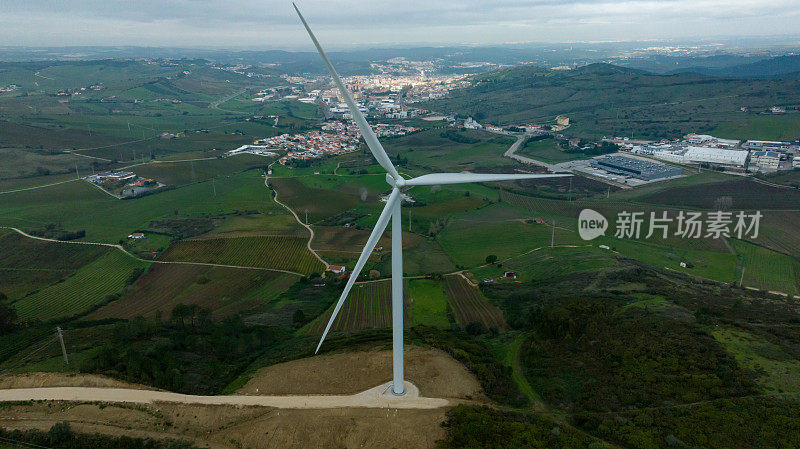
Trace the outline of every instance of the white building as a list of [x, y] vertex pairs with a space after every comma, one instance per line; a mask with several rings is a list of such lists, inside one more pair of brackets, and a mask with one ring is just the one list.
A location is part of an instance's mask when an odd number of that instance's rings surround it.
[[677, 151], [661, 150], [653, 151], [653, 156], [660, 159], [677, 163], [686, 164], [709, 164], [722, 166], [743, 167], [747, 161], [749, 152], [745, 151], [716, 148], [690, 146], [686, 149]]
[[472, 117], [468, 117], [465, 121], [464, 124], [464, 128], [471, 129], [482, 129], [483, 127], [482, 125], [472, 119]]
[[704, 163], [739, 167], [743, 167], [746, 163], [749, 152], [747, 151], [721, 149], [690, 146], [684, 155], [684, 159], [690, 163]]
[[760, 170], [773, 171], [778, 170], [781, 158], [781, 154], [773, 151], [754, 151], [751, 156], [751, 166], [756, 165]]

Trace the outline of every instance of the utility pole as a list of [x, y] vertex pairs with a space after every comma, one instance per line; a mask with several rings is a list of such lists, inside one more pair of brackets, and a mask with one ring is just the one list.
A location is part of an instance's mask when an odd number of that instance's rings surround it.
[[308, 209], [305, 209], [305, 224], [308, 225]]
[[80, 178], [78, 170], [77, 162], [75, 165], [76, 177], [79, 178]]
[[553, 221], [552, 233], [551, 240], [551, 248], [555, 247], [554, 246], [554, 237], [556, 225], [556, 221], [554, 219]]
[[190, 163], [191, 168], [192, 180], [193, 183], [196, 182], [196, 179], [194, 167], [193, 160], [191, 160]]
[[572, 180], [573, 179], [570, 175], [569, 182], [569, 190], [568, 201], [571, 202], [571, 198]]
[[69, 361], [68, 362], [68, 357], [64, 342], [63, 337], [62, 331], [60, 327], [56, 327], [56, 335], [60, 342], [63, 358], [66, 365], [68, 365]]

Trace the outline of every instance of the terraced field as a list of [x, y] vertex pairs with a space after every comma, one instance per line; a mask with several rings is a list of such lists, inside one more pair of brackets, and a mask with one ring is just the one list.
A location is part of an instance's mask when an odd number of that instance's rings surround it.
[[108, 295], [119, 293], [130, 283], [131, 276], [137, 268], [143, 268], [148, 264], [136, 260], [119, 251], [111, 251], [93, 262], [86, 265], [67, 278], [62, 282], [58, 282], [11, 303], [21, 317], [25, 319], [35, 319], [44, 321], [73, 316], [86, 312], [104, 301]]
[[482, 296], [477, 288], [472, 286], [464, 279], [460, 276], [456, 275], [445, 276], [445, 289], [456, 321], [460, 326], [465, 327], [469, 324], [475, 322], [479, 323], [487, 330], [494, 328], [502, 331], [508, 328], [507, 324], [501, 311]]
[[[331, 331], [354, 331], [363, 329], [391, 327], [391, 280], [385, 280], [381, 281], [361, 283], [354, 286], [331, 327]], [[321, 334], [332, 314], [334, 306], [333, 304], [328, 310], [304, 328], [305, 332], [312, 334]], [[408, 282], [404, 283], [404, 325], [409, 326], [408, 309], [409, 305]]]
[[40, 289], [69, 275], [78, 269], [107, 253], [110, 249], [96, 246], [46, 242], [25, 237], [11, 230], [0, 229], [0, 290], [12, 300], [17, 299], [32, 291]]
[[92, 313], [90, 319], [120, 318], [127, 319], [139, 316], [149, 317], [157, 315], [164, 319], [168, 318], [170, 312], [178, 303], [193, 304], [212, 311], [214, 316], [226, 316], [244, 310], [251, 309], [269, 301], [296, 282], [298, 277], [293, 275], [273, 272], [264, 272], [242, 269], [176, 264], [153, 264], [147, 273], [137, 280], [134, 286], [134, 290], [120, 299]]
[[253, 236], [249, 237], [215, 238], [185, 240], [174, 243], [165, 252], [161, 260], [170, 261], [197, 262], [237, 266], [266, 268], [291, 271], [306, 274], [321, 273], [326, 267], [307, 250], [306, 239], [288, 236]]

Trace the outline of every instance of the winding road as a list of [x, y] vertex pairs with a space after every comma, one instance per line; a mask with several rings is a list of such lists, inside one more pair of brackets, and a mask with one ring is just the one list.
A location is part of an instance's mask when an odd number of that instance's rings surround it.
[[[284, 203], [278, 200], [278, 193], [276, 189], [272, 189], [273, 195], [273, 200], [278, 204], [288, 210], [299, 224], [309, 231], [310, 236], [307, 242], [307, 248], [319, 261], [325, 265], [326, 269], [331, 265], [325, 261], [312, 247], [311, 244], [315, 236], [315, 233], [312, 227], [302, 222], [294, 210]], [[268, 172], [265, 172], [264, 174], [265, 182], [264, 180], [265, 187], [269, 188], [269, 183], [268, 185], [269, 177]], [[270, 171], [272, 166], [276, 162], [272, 162], [268, 167]]]

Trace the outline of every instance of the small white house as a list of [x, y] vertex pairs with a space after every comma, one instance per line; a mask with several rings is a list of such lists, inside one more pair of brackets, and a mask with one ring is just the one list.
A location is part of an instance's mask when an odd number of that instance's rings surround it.
[[687, 266], [686, 262], [680, 262], [680, 267], [685, 268], [687, 268]]
[[139, 232], [134, 232], [127, 237], [130, 239], [141, 239], [145, 237], [143, 233]]
[[346, 271], [346, 267], [337, 265], [329, 265], [326, 271], [330, 271], [337, 274], [344, 274]]

